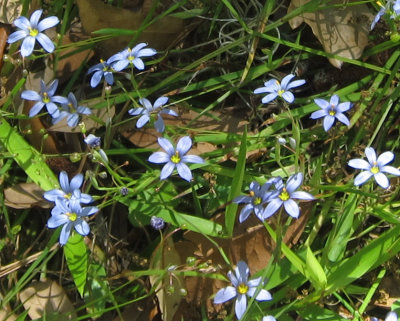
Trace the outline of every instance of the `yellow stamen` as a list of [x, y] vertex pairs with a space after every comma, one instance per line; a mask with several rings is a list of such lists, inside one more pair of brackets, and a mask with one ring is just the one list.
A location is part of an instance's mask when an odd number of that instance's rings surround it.
[[246, 284], [242, 283], [237, 287], [237, 292], [238, 290], [239, 294], [246, 294], [248, 291], [248, 286]]
[[49, 93], [45, 92], [43, 94], [43, 102], [45, 103], [49, 103], [50, 101], [50, 97], [49, 99], [48, 94]]
[[171, 156], [170, 160], [175, 164], [177, 164], [181, 162], [181, 157], [180, 159], [179, 151], [176, 151], [174, 155], [172, 156]]
[[67, 217], [68, 215], [69, 220], [73, 222], [77, 220], [76, 219], [78, 218], [78, 215], [75, 213], [66, 213]]
[[290, 197], [289, 193], [286, 190], [286, 188], [283, 188], [282, 192], [279, 196], [279, 198], [283, 201], [287, 201]]
[[253, 198], [253, 203], [254, 205], [258, 205], [261, 204], [262, 200], [260, 197], [257, 197]]
[[281, 97], [285, 91], [285, 90], [280, 89], [279, 91], [278, 89], [278, 95]]
[[36, 29], [29, 28], [29, 35], [33, 37], [36, 37], [38, 35], [39, 31]]

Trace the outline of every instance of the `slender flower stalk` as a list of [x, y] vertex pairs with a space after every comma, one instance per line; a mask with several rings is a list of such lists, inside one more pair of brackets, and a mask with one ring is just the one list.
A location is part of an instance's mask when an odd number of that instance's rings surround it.
[[282, 83], [275, 79], [272, 79], [264, 83], [264, 87], [258, 88], [253, 92], [256, 94], [267, 93], [269, 94], [262, 98], [262, 103], [266, 104], [270, 102], [278, 97], [282, 97], [285, 101], [292, 104], [295, 98], [293, 94], [289, 90], [302, 85], [305, 84], [305, 80], [296, 80], [292, 82], [290, 81], [296, 76], [292, 74], [289, 74], [282, 79]]
[[394, 154], [389, 151], [383, 153], [377, 158], [375, 150], [371, 147], [367, 147], [365, 150], [365, 154], [368, 160], [368, 162], [362, 159], [353, 159], [348, 162], [349, 166], [354, 168], [364, 170], [356, 176], [354, 181], [354, 185], [358, 186], [363, 184], [367, 181], [373, 176], [378, 185], [385, 189], [389, 188], [390, 182], [384, 173], [390, 174], [396, 176], [400, 176], [400, 170], [392, 166], [386, 165], [394, 160]]
[[176, 149], [175, 150], [174, 146], [165, 138], [158, 137], [158, 142], [160, 145], [166, 152], [156, 152], [149, 156], [148, 161], [159, 164], [162, 163], [166, 163], [161, 171], [160, 179], [163, 180], [169, 177], [172, 173], [175, 168], [177, 169], [179, 176], [187, 181], [192, 181], [192, 174], [189, 168], [185, 163], [204, 163], [204, 160], [200, 157], [196, 155], [185, 155], [190, 149], [192, 145], [192, 139], [188, 136], [183, 136], [178, 142]]
[[45, 106], [50, 115], [54, 118], [60, 117], [60, 111], [56, 103], [63, 104], [68, 104], [68, 99], [64, 97], [60, 96], [55, 96], [58, 84], [58, 80], [56, 79], [47, 86], [46, 85], [43, 80], [40, 80], [40, 86], [41, 88], [39, 93], [32, 90], [26, 90], [21, 93], [21, 98], [32, 101], [37, 101], [30, 110], [29, 117], [32, 117], [38, 114], [44, 106]]
[[[236, 317], [240, 320], [244, 314], [246, 310], [247, 306], [247, 296], [254, 297], [257, 291], [257, 288], [263, 285], [262, 276], [248, 281], [249, 273], [249, 269], [247, 265], [244, 261], [239, 261], [236, 268], [234, 273], [231, 271], [228, 272], [228, 276], [233, 286], [229, 286], [225, 288], [220, 289], [216, 294], [214, 298], [214, 304], [220, 304], [226, 302], [236, 297], [235, 307], [235, 311]], [[266, 289], [261, 289], [255, 298], [255, 300], [260, 301], [267, 301], [272, 299], [271, 295]]]
[[23, 39], [21, 47], [21, 55], [24, 57], [30, 56], [33, 51], [36, 41], [37, 40], [41, 44], [45, 51], [50, 53], [54, 51], [55, 47], [53, 43], [48, 36], [43, 33], [43, 31], [52, 27], [53, 27], [59, 23], [59, 19], [55, 16], [48, 17], [39, 22], [39, 20], [43, 12], [44, 11], [40, 9], [33, 12], [29, 20], [23, 16], [18, 17], [14, 22], [14, 25], [20, 29], [11, 34], [8, 38], [8, 43], [13, 43]]
[[306, 192], [302, 191], [296, 191], [301, 185], [303, 181], [303, 173], [298, 173], [289, 177], [286, 186], [283, 183], [282, 179], [280, 179], [276, 182], [275, 186], [278, 191], [277, 196], [273, 198], [271, 198], [264, 212], [264, 219], [268, 218], [274, 214], [282, 205], [287, 213], [294, 218], [299, 218], [300, 210], [298, 205], [293, 199], [306, 200], [315, 200], [314, 196]]

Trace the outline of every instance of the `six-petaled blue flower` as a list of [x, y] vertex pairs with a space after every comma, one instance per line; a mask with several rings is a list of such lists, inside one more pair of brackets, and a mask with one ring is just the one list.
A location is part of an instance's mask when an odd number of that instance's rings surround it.
[[269, 200], [269, 199], [274, 197], [277, 191], [269, 191], [270, 187], [275, 183], [277, 178], [272, 178], [260, 187], [260, 185], [256, 182], [251, 182], [249, 189], [249, 196], [239, 196], [234, 199], [233, 202], [238, 203], [247, 203], [242, 209], [239, 215], [239, 222], [241, 223], [247, 219], [252, 212], [262, 221], [264, 220], [265, 205]]
[[291, 81], [296, 75], [290, 74], [283, 78], [281, 84], [277, 79], [272, 79], [264, 83], [265, 87], [257, 88], [254, 92], [255, 94], [270, 93], [262, 98], [262, 103], [266, 104], [270, 102], [278, 97], [282, 97], [286, 102], [291, 103], [293, 102], [295, 98], [293, 94], [288, 90], [305, 84], [305, 80], [296, 80], [292, 82]]
[[111, 67], [109, 63], [101, 59], [99, 63], [89, 68], [87, 74], [89, 74], [93, 73], [90, 83], [91, 87], [93, 88], [97, 86], [100, 82], [103, 76], [108, 85], [113, 85], [114, 81], [113, 71], [114, 71]]
[[376, 181], [382, 188], [387, 189], [390, 184], [389, 180], [384, 173], [391, 174], [396, 176], [400, 176], [400, 170], [392, 166], [388, 166], [387, 164], [393, 161], [394, 157], [393, 153], [389, 151], [383, 153], [377, 158], [375, 150], [371, 147], [367, 147], [365, 150], [365, 154], [368, 160], [368, 162], [362, 159], [353, 159], [348, 162], [349, 166], [354, 168], [364, 170], [356, 176], [354, 182], [356, 186], [362, 185], [373, 176]]
[[264, 212], [264, 219], [265, 219], [271, 216], [283, 205], [285, 210], [288, 214], [294, 218], [299, 218], [300, 210], [298, 205], [293, 199], [306, 200], [315, 200], [314, 196], [306, 192], [302, 191], [295, 191], [301, 186], [303, 179], [303, 173], [298, 173], [291, 176], [287, 181], [286, 187], [283, 183], [282, 179], [278, 179], [275, 185], [276, 189], [279, 191], [274, 198], [271, 199]]
[[91, 110], [87, 107], [83, 106], [78, 106], [78, 103], [75, 96], [71, 91], [68, 95], [67, 100], [68, 98], [68, 103], [66, 104], [62, 104], [61, 109], [60, 115], [58, 116], [59, 117], [53, 118], [53, 124], [55, 124], [62, 120], [62, 119], [67, 118], [67, 123], [69, 127], [73, 127], [77, 126], [79, 121], [80, 115], [89, 115], [91, 114]]
[[400, 15], [400, 0], [396, 0], [393, 5], [392, 10], [390, 7], [393, 2], [394, 1], [391, 0], [387, 1], [385, 6], [379, 1], [377, 1], [377, 3], [381, 8], [377, 14], [374, 18], [370, 28], [370, 30], [373, 30], [380, 19], [386, 12], [390, 12], [392, 13], [390, 17], [390, 18], [394, 18], [399, 15]]
[[[228, 276], [233, 286], [229, 286], [225, 288], [219, 290], [216, 294], [214, 298], [214, 304], [220, 304], [226, 302], [236, 297], [235, 307], [235, 311], [236, 317], [240, 320], [244, 314], [246, 310], [247, 306], [247, 296], [254, 297], [255, 293], [257, 292], [257, 288], [263, 286], [262, 277], [259, 277], [252, 280], [248, 280], [249, 274], [249, 269], [247, 265], [244, 261], [239, 261], [233, 275], [232, 271], [228, 271]], [[272, 299], [271, 295], [266, 289], [261, 289], [255, 298], [255, 300], [260, 301], [267, 301]]]
[[36, 40], [41, 44], [45, 51], [50, 53], [54, 51], [55, 46], [48, 36], [43, 33], [43, 31], [52, 27], [53, 27], [59, 23], [59, 19], [54, 16], [48, 17], [39, 22], [39, 20], [42, 14], [43, 10], [37, 10], [33, 12], [29, 20], [23, 16], [18, 17], [14, 22], [14, 25], [20, 29], [11, 34], [8, 38], [8, 43], [13, 43], [19, 40], [24, 39], [21, 46], [21, 55], [24, 57], [31, 55], [35, 45]]
[[37, 101], [30, 110], [29, 116], [32, 117], [38, 114], [45, 105], [50, 115], [54, 118], [60, 117], [60, 111], [56, 103], [63, 104], [68, 104], [68, 100], [66, 97], [58, 96], [54, 95], [56, 91], [58, 84], [58, 80], [56, 79], [47, 86], [46, 85], [43, 80], [40, 80], [40, 86], [41, 88], [39, 93], [32, 90], [26, 90], [21, 93], [21, 98], [32, 101]]
[[83, 182], [83, 174], [78, 174], [72, 178], [73, 179], [69, 182], [68, 174], [63, 170], [59, 175], [59, 183], [62, 189], [55, 189], [48, 191], [44, 192], [44, 198], [50, 201], [54, 202], [58, 199], [72, 200], [76, 200], [79, 202], [86, 204], [90, 203], [94, 200], [89, 194], [81, 193], [80, 188]]
[[145, 43], [140, 43], [131, 49], [132, 48], [128, 48], [116, 54], [109, 58], [107, 62], [113, 66], [111, 67], [117, 71], [121, 71], [129, 66], [135, 66], [139, 70], [143, 70], [145, 67], [142, 57], [149, 57], [154, 55], [158, 52], [154, 49], [150, 48], [143, 48], [148, 45]]
[[94, 206], [86, 207], [81, 207], [79, 200], [75, 199], [70, 200], [69, 202], [64, 199], [60, 198], [55, 198], [55, 206], [51, 212], [51, 216], [46, 224], [50, 228], [56, 228], [63, 225], [59, 239], [61, 246], [66, 244], [70, 235], [72, 229], [74, 228], [80, 235], [85, 236], [89, 234], [90, 228], [87, 222], [83, 218], [94, 214], [98, 212], [98, 208]]
[[192, 181], [192, 174], [189, 168], [185, 163], [204, 163], [204, 160], [200, 157], [196, 155], [185, 155], [190, 149], [192, 145], [192, 141], [189, 135], [181, 138], [178, 142], [176, 149], [173, 146], [168, 139], [160, 137], [159, 136], [158, 141], [159, 145], [167, 152], [156, 152], [151, 155], [148, 160], [153, 163], [166, 163], [161, 171], [160, 179], [163, 180], [170, 176], [175, 168], [177, 169], [179, 176], [187, 181]]
[[[149, 100], [145, 98], [139, 99], [139, 103], [144, 107], [134, 108], [129, 110], [128, 113], [133, 116], [142, 115], [137, 121], [136, 126], [138, 128], [142, 128], [146, 123], [150, 121], [151, 114], [164, 105], [168, 102], [168, 97], [159, 97], [155, 102], [153, 106]], [[166, 114], [173, 116], [179, 116], [176, 112], [168, 108], [164, 108], [158, 112], [157, 119], [154, 125], [157, 131], [161, 133], [165, 131], [165, 125], [161, 115]]]
[[331, 128], [334, 123], [336, 119], [348, 126], [350, 125], [349, 119], [342, 113], [349, 110], [353, 105], [349, 102], [339, 103], [339, 98], [337, 95], [333, 95], [330, 100], [330, 102], [319, 98], [313, 100], [321, 109], [312, 113], [311, 116], [312, 119], [316, 119], [324, 117], [323, 126], [325, 131], [327, 131]]

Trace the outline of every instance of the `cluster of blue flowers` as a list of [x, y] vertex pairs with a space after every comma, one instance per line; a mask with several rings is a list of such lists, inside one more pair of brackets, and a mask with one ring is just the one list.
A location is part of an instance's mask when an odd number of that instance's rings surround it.
[[80, 189], [83, 183], [83, 175], [79, 174], [73, 177], [69, 183], [68, 174], [63, 170], [59, 175], [59, 182], [61, 189], [54, 189], [44, 193], [44, 198], [55, 203], [55, 205], [51, 212], [51, 216], [46, 224], [50, 228], [56, 228], [63, 225], [59, 240], [60, 244], [62, 245], [66, 244], [73, 228], [80, 234], [84, 236], [89, 234], [90, 228], [84, 217], [92, 215], [99, 211], [96, 206], [82, 207], [81, 204], [89, 204], [94, 200], [89, 194], [81, 193]]

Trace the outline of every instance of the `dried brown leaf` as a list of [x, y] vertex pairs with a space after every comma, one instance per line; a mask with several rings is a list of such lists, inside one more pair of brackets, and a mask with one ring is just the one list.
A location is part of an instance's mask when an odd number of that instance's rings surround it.
[[54, 281], [50, 280], [43, 280], [45, 281], [34, 282], [20, 293], [20, 298], [31, 319], [37, 319], [46, 316], [46, 320], [54, 320], [61, 321], [75, 319], [77, 316], [74, 308], [63, 288]]
[[22, 209], [30, 208], [36, 206], [44, 208], [50, 208], [51, 204], [44, 199], [43, 196], [44, 191], [35, 183], [20, 183], [4, 190], [5, 201], [5, 205], [13, 208]]
[[[310, 26], [314, 34], [318, 39], [326, 52], [350, 59], [358, 59], [361, 55], [368, 42], [368, 37], [370, 26], [373, 16], [367, 6], [363, 4], [359, 5], [351, 5], [351, 2], [344, 6], [343, 0], [336, 0], [329, 4], [342, 4], [342, 6], [336, 7], [332, 7], [314, 12], [307, 12], [288, 21], [293, 30], [305, 22]], [[297, 8], [302, 6], [311, 0], [292, 0], [288, 9], [288, 13]], [[332, 65], [340, 69], [343, 63], [343, 61], [331, 58], [329, 60]]]

